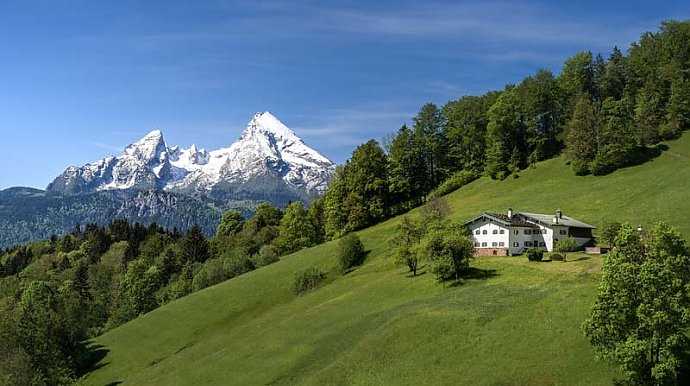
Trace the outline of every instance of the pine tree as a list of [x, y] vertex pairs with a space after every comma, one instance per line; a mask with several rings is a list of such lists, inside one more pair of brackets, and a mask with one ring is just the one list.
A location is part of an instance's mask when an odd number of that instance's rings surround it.
[[431, 103], [427, 103], [422, 107], [420, 111], [414, 119], [414, 130], [415, 146], [423, 161], [424, 167], [423, 173], [425, 178], [422, 185], [423, 192], [427, 193], [440, 183], [445, 174], [444, 165], [446, 150], [446, 142], [443, 137], [444, 118], [437, 106]]
[[[524, 134], [524, 126], [521, 113], [519, 109], [519, 100], [515, 88], [512, 88], [507, 90], [499, 97], [494, 105], [488, 111], [489, 119], [486, 141], [487, 145], [487, 161], [485, 171], [487, 175], [493, 178], [500, 179], [504, 178], [508, 175], [510, 162], [517, 147], [518, 157], [521, 158], [520, 151], [520, 143]], [[515, 165], [519, 168], [523, 165]]]
[[204, 262], [210, 258], [210, 247], [208, 242], [202, 232], [200, 227], [195, 225], [187, 233], [180, 243], [183, 261], [196, 262]]
[[422, 183], [421, 172], [424, 166], [416, 147], [414, 145], [414, 136], [411, 130], [404, 124], [391, 141], [389, 146], [388, 159], [389, 166], [388, 173], [389, 189], [391, 197], [391, 203], [395, 212], [399, 212], [407, 210], [420, 202], [422, 195]]
[[577, 175], [588, 174], [591, 170], [591, 164], [596, 156], [598, 149], [598, 140], [600, 128], [600, 122], [598, 116], [598, 112], [594, 104], [587, 95], [581, 95], [576, 104], [574, 110], [572, 117], [568, 123], [566, 137], [566, 153]]

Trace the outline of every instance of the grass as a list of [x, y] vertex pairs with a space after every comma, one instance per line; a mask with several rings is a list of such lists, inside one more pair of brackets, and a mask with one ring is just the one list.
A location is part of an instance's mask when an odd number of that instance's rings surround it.
[[[454, 286], [438, 284], [422, 265], [419, 277], [412, 278], [403, 268], [393, 266], [387, 243], [399, 221], [398, 217], [358, 233], [370, 252], [363, 266], [300, 297], [290, 291], [294, 272], [316, 265], [327, 271], [334, 269], [335, 243], [331, 242], [290, 255], [279, 262], [180, 299], [109, 332], [94, 341], [109, 350], [98, 369], [81, 380], [84, 385], [201, 385], [224, 384], [462, 384], [485, 385], [608, 385], [617, 375], [616, 369], [597, 360], [579, 328], [595, 297], [602, 257], [568, 254], [568, 262], [529, 263], [525, 257], [491, 257], [474, 260], [474, 276]], [[558, 208], [578, 219], [599, 225], [608, 220], [627, 221], [645, 226], [662, 219], [677, 227], [687, 237], [690, 233], [690, 196], [690, 134], [668, 144], [670, 148], [653, 161], [600, 177], [575, 177], [560, 158], [543, 162], [516, 177], [502, 182], [480, 179], [448, 196], [453, 219], [463, 221], [485, 210], [503, 211], [510, 207], [519, 211], [551, 212]]]

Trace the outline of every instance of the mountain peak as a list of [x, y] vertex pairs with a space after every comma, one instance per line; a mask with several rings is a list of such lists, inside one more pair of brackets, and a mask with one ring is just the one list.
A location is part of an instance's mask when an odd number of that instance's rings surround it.
[[285, 139], [299, 139], [295, 133], [269, 111], [263, 111], [265, 112], [256, 113], [248, 124], [242, 136], [251, 135], [257, 132], [261, 132], [273, 134], [274, 136]]
[[161, 130], [156, 129], [150, 132], [136, 142], [130, 145], [125, 148], [124, 154], [138, 157], [139, 158], [149, 160], [156, 158], [161, 152], [166, 150], [166, 145]]

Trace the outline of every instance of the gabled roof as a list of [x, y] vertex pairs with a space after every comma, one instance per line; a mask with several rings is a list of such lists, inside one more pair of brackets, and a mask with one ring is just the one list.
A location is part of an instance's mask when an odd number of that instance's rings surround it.
[[523, 219], [516, 215], [511, 218], [504, 214], [485, 212], [480, 215], [466, 222], [464, 225], [468, 225], [473, 222], [480, 219], [486, 218], [494, 221], [506, 226], [513, 226], [534, 228], [538, 228], [538, 226], [534, 224], [527, 222]]
[[558, 219], [558, 224], [554, 224], [553, 221], [554, 215], [540, 214], [534, 213], [520, 212], [519, 214], [538, 222], [545, 226], [561, 225], [565, 226], [583, 228], [589, 228], [593, 229], [597, 228], [594, 226], [575, 219], [571, 217], [563, 215]]
[[485, 212], [480, 215], [466, 222], [464, 225], [468, 225], [480, 219], [487, 219], [492, 220], [505, 226], [512, 226], [538, 228], [538, 226], [532, 222], [538, 223], [547, 227], [552, 227], [556, 225], [581, 228], [586, 228], [595, 229], [596, 227], [568, 216], [563, 215], [559, 218], [558, 225], [553, 222], [554, 215], [520, 212], [515, 212], [511, 218], [504, 214]]

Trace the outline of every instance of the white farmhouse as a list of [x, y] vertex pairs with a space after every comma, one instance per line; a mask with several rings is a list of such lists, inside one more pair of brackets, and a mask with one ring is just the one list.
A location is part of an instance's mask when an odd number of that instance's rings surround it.
[[559, 210], [553, 215], [519, 212], [514, 212], [510, 208], [506, 214], [490, 213], [484, 213], [464, 224], [471, 232], [475, 248], [475, 255], [480, 256], [494, 255], [503, 256], [519, 254], [532, 247], [541, 248], [552, 251], [555, 243], [561, 238], [570, 237], [574, 238], [581, 247], [593, 242], [592, 230], [596, 227], [566, 216]]

